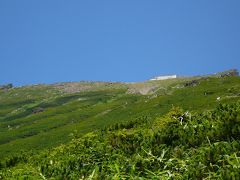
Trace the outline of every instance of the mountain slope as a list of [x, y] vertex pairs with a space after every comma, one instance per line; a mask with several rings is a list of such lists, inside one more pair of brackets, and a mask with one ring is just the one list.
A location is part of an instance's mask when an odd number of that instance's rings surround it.
[[[65, 83], [60, 86], [59, 84], [55, 85], [39, 85], [16, 88], [0, 92], [0, 157], [5, 157], [12, 154], [17, 154], [21, 151], [40, 150], [47, 148], [54, 147], [60, 144], [68, 142], [72, 138], [71, 135], [76, 132], [80, 136], [97, 129], [102, 128], [117, 123], [128, 121], [136, 120], [146, 116], [150, 119], [163, 115], [170, 110], [172, 106], [179, 106], [186, 110], [202, 111], [206, 109], [211, 109], [220, 103], [231, 103], [239, 100], [240, 77], [224, 77], [220, 78], [214, 77], [198, 77], [196, 78], [180, 78], [172, 80], [126, 84], [122, 83], [94, 83], [90, 82], [78, 83], [77, 87], [87, 85], [87, 90], [76, 88], [70, 92], [65, 89], [73, 89], [74, 84]], [[144, 89], [152, 86], [153, 90], [144, 95], [133, 89]]]
[[240, 102], [229, 105], [223, 104], [218, 105], [214, 110], [201, 113], [188, 112], [174, 106], [166, 115], [150, 120], [147, 116], [140, 119], [117, 124], [104, 129], [87, 134], [80, 138], [74, 137], [71, 142], [53, 149], [44, 151], [37, 155], [31, 155], [25, 154], [11, 157], [5, 160], [1, 165], [0, 178], [19, 179], [127, 179], [231, 179], [239, 179], [240, 171]]

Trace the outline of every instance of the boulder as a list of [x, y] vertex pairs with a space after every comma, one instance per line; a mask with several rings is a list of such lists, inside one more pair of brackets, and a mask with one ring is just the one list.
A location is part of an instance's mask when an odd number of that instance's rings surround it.
[[44, 111], [44, 108], [40, 107], [36, 107], [38, 108], [33, 109], [33, 113], [36, 114]]
[[239, 73], [237, 69], [231, 69], [233, 70], [224, 71], [226, 72], [219, 73], [219, 77], [228, 77], [235, 76], [239, 76]]
[[199, 82], [198, 80], [191, 80], [193, 81], [186, 82], [184, 85], [184, 87], [188, 87], [195, 86], [200, 83]]
[[0, 85], [0, 90], [7, 90], [13, 88], [13, 84], [9, 83], [10, 84]]

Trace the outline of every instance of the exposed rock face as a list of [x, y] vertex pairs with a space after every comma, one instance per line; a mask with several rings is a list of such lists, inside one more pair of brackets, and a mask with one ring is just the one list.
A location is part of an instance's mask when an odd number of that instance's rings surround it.
[[193, 80], [188, 82], [187, 81], [184, 85], [185, 87], [189, 87], [196, 86], [198, 83], [199, 85], [199, 80]]
[[71, 93], [80, 92], [93, 91], [98, 90], [113, 89], [118, 88], [122, 86], [126, 86], [122, 83], [120, 83], [114, 82], [116, 83], [108, 82], [100, 82], [82, 81], [80, 82], [75, 82], [63, 83], [55, 84], [54, 87], [59, 90], [65, 93]]
[[226, 77], [235, 76], [239, 76], [239, 73], [237, 69], [231, 69], [233, 70], [229, 70], [218, 74], [219, 77]]
[[142, 84], [131, 84], [133, 85], [129, 85], [127, 93], [132, 94], [143, 94], [141, 95], [153, 94], [158, 88], [158, 86], [157, 85], [145, 84], [146, 85]]
[[0, 86], [0, 90], [7, 90], [12, 88], [13, 86], [13, 84], [9, 83], [10, 84], [2, 85]]
[[208, 80], [209, 77], [221, 78], [226, 77], [239, 76], [239, 73], [237, 69], [231, 69], [233, 70], [228, 70], [223, 72], [217, 73], [213, 75], [210, 75], [203, 77], [184, 83], [184, 87], [189, 87], [198, 85], [201, 81], [206, 80]]
[[38, 108], [33, 109], [33, 113], [36, 114], [44, 111], [44, 108], [40, 107], [36, 107]]

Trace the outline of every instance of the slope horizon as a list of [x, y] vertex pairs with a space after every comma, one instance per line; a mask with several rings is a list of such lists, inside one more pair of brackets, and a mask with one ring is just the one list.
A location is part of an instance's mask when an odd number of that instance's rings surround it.
[[108, 80], [104, 80], [98, 79], [99, 80], [90, 79], [84, 80], [86, 79], [72, 80], [65, 81], [47, 82], [49, 81], [43, 82], [33, 82], [29, 84], [25, 84], [17, 83], [15, 84], [11, 82], [6, 82], [4, 83], [0, 82], [0, 86], [3, 85], [12, 83], [14, 87], [15, 87], [33, 86], [34, 85], [50, 85], [62, 83], [66, 83], [83, 82], [102, 82], [119, 83], [138, 83], [148, 81], [152, 78], [155, 77], [160, 76], [177, 75], [177, 78], [186, 77], [190, 77], [205, 76], [212, 75], [226, 71], [231, 70], [237, 70], [239, 73], [239, 70], [235, 68], [231, 68], [229, 69], [225, 69], [220, 71], [214, 72], [210, 72], [203, 74], [178, 74], [174, 73], [162, 74], [158, 74], [154, 75], [151, 77], [144, 79], [136, 81], [117, 81], [109, 79]]

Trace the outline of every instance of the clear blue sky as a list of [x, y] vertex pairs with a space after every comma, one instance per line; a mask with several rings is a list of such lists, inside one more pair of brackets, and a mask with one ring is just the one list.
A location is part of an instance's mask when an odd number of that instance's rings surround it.
[[211, 73], [231, 68], [240, 69], [240, 0], [133, 0], [34, 0], [0, 0], [0, 84], [11, 82], [17, 85], [22, 85], [38, 83], [50, 83], [68, 81], [93, 80], [108, 81], [142, 81], [157, 75], [168, 74], [193, 75]]

